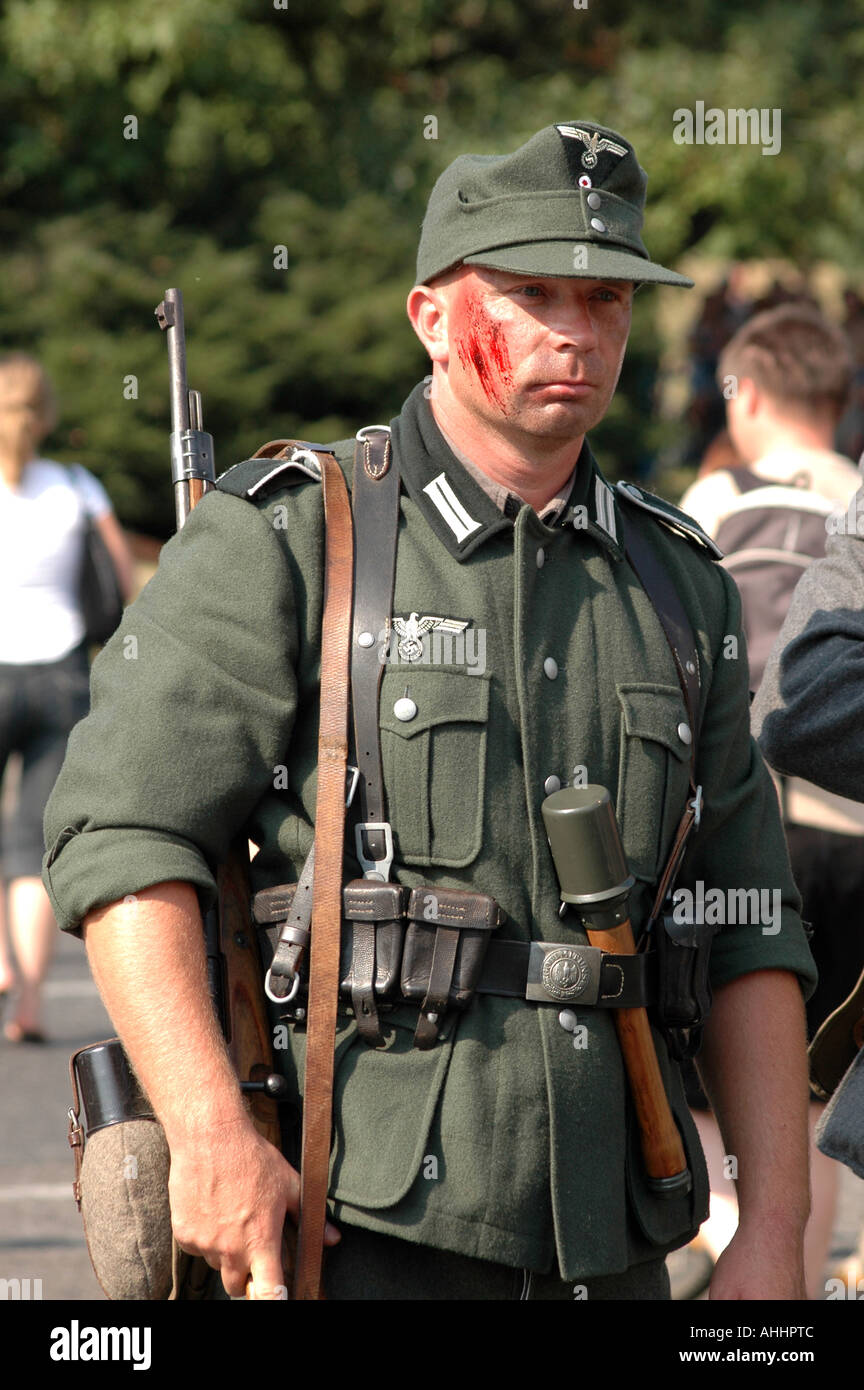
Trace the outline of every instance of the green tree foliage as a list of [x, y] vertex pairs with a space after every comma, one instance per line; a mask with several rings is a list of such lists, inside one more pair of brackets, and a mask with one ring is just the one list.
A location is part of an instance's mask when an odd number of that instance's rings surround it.
[[[166, 534], [171, 528], [166, 355], [151, 314], [167, 285], [180, 284], [186, 298], [190, 380], [202, 390], [221, 468], [277, 435], [329, 440], [394, 413], [427, 364], [403, 314], [426, 196], [437, 174], [457, 153], [510, 150], [546, 123], [582, 117], [607, 123], [630, 136], [650, 174], [647, 242], [654, 256], [670, 265], [692, 251], [723, 257], [784, 255], [806, 269], [816, 259], [835, 259], [860, 274], [864, 149], [857, 110], [864, 0], [831, 11], [808, 0], [705, 0], [666, 9], [589, 0], [585, 9], [559, 0], [191, 0], [120, 7], [115, 0], [8, 0], [0, 9], [0, 228], [5, 255], [0, 298], [3, 347], [26, 347], [44, 358], [60, 390], [64, 418], [50, 445], [56, 458], [79, 458], [105, 479], [125, 524]], [[609, 471], [634, 469], [655, 453], [669, 427], [651, 418], [651, 387], [656, 358], [655, 297], [673, 290], [640, 294], [622, 387], [596, 441]], [[699, 102], [723, 108], [778, 107], [782, 114], [782, 152], [767, 157], [751, 146], [680, 145], [673, 138], [673, 112]]]

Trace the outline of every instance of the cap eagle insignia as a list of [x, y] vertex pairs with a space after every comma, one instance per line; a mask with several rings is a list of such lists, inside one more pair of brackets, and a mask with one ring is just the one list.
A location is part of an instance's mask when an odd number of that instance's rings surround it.
[[600, 136], [597, 131], [590, 136], [587, 132], [575, 127], [567, 125], [557, 125], [557, 129], [561, 135], [582, 141], [587, 148], [581, 157], [581, 163], [584, 168], [589, 169], [595, 168], [598, 162], [598, 156], [602, 151], [607, 151], [618, 156], [626, 155], [627, 151], [625, 147], [610, 139]]
[[420, 660], [423, 655], [422, 637], [428, 632], [437, 629], [454, 634], [462, 632], [468, 625], [467, 621], [462, 621], [427, 615], [422, 617], [414, 610], [407, 619], [396, 617], [392, 618], [392, 627], [399, 636], [398, 651], [400, 657], [407, 662]]

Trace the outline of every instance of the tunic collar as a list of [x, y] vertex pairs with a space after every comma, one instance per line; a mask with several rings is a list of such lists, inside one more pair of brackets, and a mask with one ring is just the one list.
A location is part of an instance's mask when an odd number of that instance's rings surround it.
[[[404, 486], [430, 526], [452, 556], [462, 562], [492, 536], [513, 527], [513, 516], [507, 515], [453, 453], [433, 417], [423, 383], [419, 383], [407, 400], [400, 415], [391, 422], [391, 437]], [[590, 534], [619, 560], [623, 554], [619, 539], [621, 530], [614, 493], [599, 470], [586, 439], [577, 462], [566, 503], [546, 526], [538, 519], [537, 526], [552, 531], [573, 527], [575, 534]]]

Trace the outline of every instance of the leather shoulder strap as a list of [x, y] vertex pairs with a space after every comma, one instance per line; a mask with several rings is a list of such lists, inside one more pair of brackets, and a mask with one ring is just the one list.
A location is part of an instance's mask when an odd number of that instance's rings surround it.
[[698, 827], [701, 814], [701, 789], [696, 780], [696, 765], [700, 718], [700, 678], [699, 657], [691, 624], [668, 572], [633, 520], [621, 507], [625, 554], [652, 603], [669, 645], [682, 691], [691, 738], [689, 768], [690, 795], [684, 809], [667, 862], [661, 875], [651, 914], [652, 922], [657, 918], [667, 894], [673, 885], [692, 829]]
[[295, 1299], [320, 1299], [331, 1139], [335, 1041], [339, 978], [346, 773], [348, 754], [348, 675], [352, 602], [353, 533], [348, 492], [342, 472], [333, 454], [319, 452], [326, 518], [325, 591], [321, 652], [321, 699], [318, 746], [318, 772], [314, 846], [313, 919], [310, 953], [308, 1015], [301, 1162], [301, 1209], [294, 1287]]
[[[392, 454], [389, 428], [372, 425], [358, 432], [354, 458], [352, 504], [355, 530], [354, 607], [351, 653], [351, 680], [355, 751], [359, 775], [360, 818], [355, 828], [356, 852], [364, 877], [389, 880], [393, 854], [392, 831], [388, 822], [382, 770], [379, 721], [379, 696], [389, 642], [398, 534], [400, 479]], [[365, 933], [365, 949], [356, 953], [352, 999], [359, 1031], [366, 1042], [374, 1046], [382, 1041], [374, 988], [374, 929], [357, 923], [354, 939]]]
[[[354, 460], [352, 507], [357, 540], [354, 575], [354, 608], [351, 661], [352, 698], [357, 761], [360, 772], [359, 794], [363, 822], [379, 825], [387, 821], [381, 761], [378, 701], [385, 662], [381, 660], [383, 643], [388, 641], [394, 586], [399, 509], [400, 476], [393, 461], [389, 432], [385, 427], [372, 427], [359, 433]], [[385, 834], [379, 829], [362, 830], [363, 869], [386, 860]], [[387, 864], [382, 876], [386, 879], [390, 868]]]

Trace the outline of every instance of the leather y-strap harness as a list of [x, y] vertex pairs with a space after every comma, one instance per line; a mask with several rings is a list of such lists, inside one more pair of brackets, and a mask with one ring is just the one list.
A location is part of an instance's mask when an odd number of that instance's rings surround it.
[[[393, 465], [389, 426], [370, 426], [358, 431], [354, 460], [352, 504], [357, 541], [355, 554], [354, 611], [351, 652], [351, 684], [355, 750], [359, 776], [360, 819], [355, 828], [356, 854], [365, 878], [388, 881], [393, 860], [392, 829], [386, 817], [379, 728], [379, 692], [388, 653], [396, 561], [400, 483], [398, 469]], [[352, 1001], [360, 1035], [371, 1045], [382, 1042], [375, 996], [375, 922], [355, 922]]]
[[690, 739], [689, 779], [690, 793], [656, 892], [646, 933], [651, 930], [676, 879], [691, 831], [700, 825], [702, 804], [702, 789], [696, 780], [696, 761], [700, 719], [700, 686], [699, 659], [692, 628], [683, 606], [666, 570], [649, 543], [634, 524], [622, 504], [620, 510], [627, 558], [652, 604], [662, 627], [672, 654], [686, 709]]

